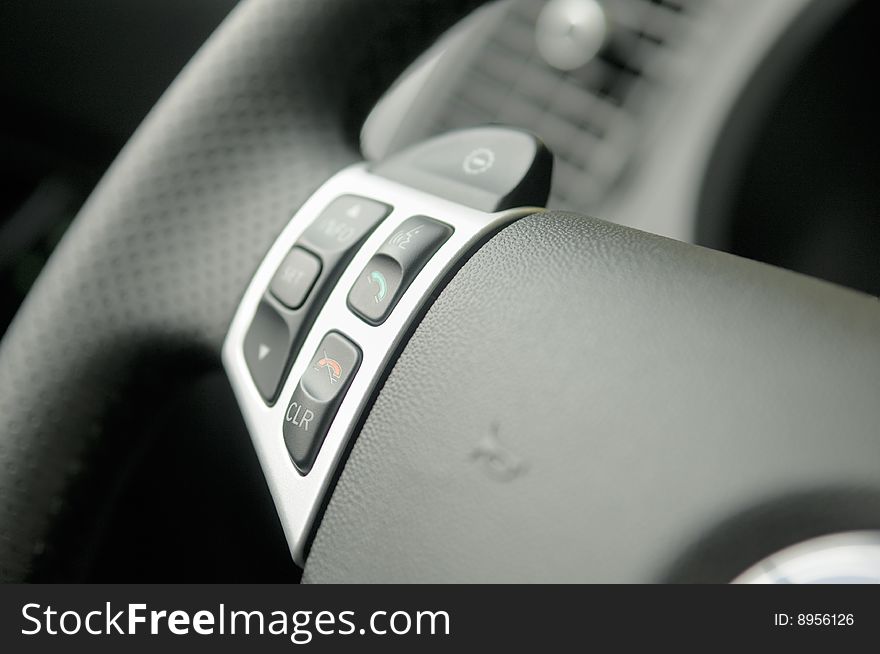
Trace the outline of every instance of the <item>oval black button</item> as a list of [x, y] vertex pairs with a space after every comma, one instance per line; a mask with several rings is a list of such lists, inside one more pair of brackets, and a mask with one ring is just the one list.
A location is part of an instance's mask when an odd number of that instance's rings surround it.
[[294, 335], [284, 318], [267, 301], [262, 301], [247, 332], [244, 343], [244, 356], [255, 385], [266, 402], [273, 402], [279, 389], [286, 366]]
[[349, 293], [348, 300], [349, 308], [366, 322], [375, 325], [382, 324], [415, 277], [431, 257], [452, 234], [453, 230], [450, 226], [425, 216], [415, 216], [404, 221], [382, 245], [359, 276]]
[[375, 174], [392, 179], [433, 194], [487, 212], [494, 212], [521, 206], [545, 206], [549, 195], [553, 163], [553, 157], [542, 141], [529, 132], [498, 126], [488, 126], [451, 132], [421, 143], [392, 156], [374, 167]]
[[331, 332], [325, 336], [298, 384], [285, 411], [283, 427], [284, 441], [292, 460], [300, 473], [306, 475], [312, 466], [346, 392], [360, 364], [361, 352], [357, 346], [339, 333]]

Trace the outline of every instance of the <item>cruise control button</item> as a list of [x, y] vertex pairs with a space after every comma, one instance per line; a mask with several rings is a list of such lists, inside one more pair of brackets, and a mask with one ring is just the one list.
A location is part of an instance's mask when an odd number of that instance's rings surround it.
[[298, 384], [284, 414], [283, 433], [284, 441], [292, 460], [301, 474], [307, 474], [311, 468], [347, 390], [360, 364], [361, 352], [357, 346], [338, 333], [330, 332], [325, 336]]
[[356, 244], [371, 231], [379, 221], [391, 212], [391, 207], [376, 201], [352, 195], [344, 195], [332, 201], [307, 229], [301, 237], [301, 242], [320, 255], [343, 252]]
[[383, 323], [414, 278], [438, 249], [453, 233], [452, 227], [425, 216], [416, 216], [408, 219], [389, 237], [372, 258], [353, 285], [348, 297], [349, 308], [367, 322], [375, 325]]
[[266, 402], [273, 402], [277, 395], [285, 368], [293, 338], [290, 328], [282, 316], [269, 303], [262, 301], [259, 306], [245, 337], [244, 344], [244, 354], [246, 362], [256, 386]]
[[486, 212], [495, 212], [519, 206], [544, 206], [549, 196], [553, 162], [553, 158], [546, 146], [535, 136], [525, 131], [497, 126], [489, 126], [456, 131], [423, 142], [390, 157], [376, 166], [373, 173]]
[[303, 305], [321, 271], [321, 262], [316, 256], [299, 247], [294, 247], [283, 260], [271, 282], [270, 289], [273, 295], [283, 304], [289, 308], [296, 309]]

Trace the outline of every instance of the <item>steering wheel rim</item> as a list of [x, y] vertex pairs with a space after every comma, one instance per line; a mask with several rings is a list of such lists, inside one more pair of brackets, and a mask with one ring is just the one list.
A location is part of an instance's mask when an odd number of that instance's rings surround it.
[[479, 1], [370, 0], [248, 0], [238, 6], [192, 60], [142, 124], [88, 200], [43, 271], [5, 335], [0, 354], [0, 579], [25, 579], [35, 554], [43, 548], [53, 516], [64, 509], [65, 489], [88, 463], [89, 448], [100, 438], [103, 422], [130, 380], [147, 370], [180, 369], [181, 360], [217, 361], [225, 332], [250, 275], [286, 221], [312, 190], [337, 170], [358, 159], [357, 129], [374, 101], [431, 41]]

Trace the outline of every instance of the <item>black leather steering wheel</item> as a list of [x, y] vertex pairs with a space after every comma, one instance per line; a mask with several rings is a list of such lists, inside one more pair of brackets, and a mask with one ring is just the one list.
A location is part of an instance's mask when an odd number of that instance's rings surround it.
[[[880, 308], [876, 299], [785, 271], [572, 214], [542, 213], [516, 222], [488, 242], [458, 272], [418, 325], [367, 415], [316, 534], [304, 572], [305, 581], [454, 580], [727, 581], [758, 558], [802, 538], [835, 531], [880, 527]], [[170, 88], [100, 183], [53, 256], [6, 335], [0, 349], [0, 579], [25, 579], [74, 478], [86, 471], [109, 411], [121, 402], [132, 380], [182, 375], [181, 361], [216, 363], [229, 322], [253, 271], [289, 217], [322, 181], [359, 157], [356, 134], [367, 111], [403, 68], [439, 34], [480, 2], [469, 0], [245, 0], [231, 15]], [[515, 466], [517, 474], [495, 474], [473, 450], [488, 437], [496, 451], [489, 465]]]

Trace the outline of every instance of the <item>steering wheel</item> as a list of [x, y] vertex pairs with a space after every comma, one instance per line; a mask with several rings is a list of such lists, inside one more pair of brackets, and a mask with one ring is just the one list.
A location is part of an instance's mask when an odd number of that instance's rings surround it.
[[[412, 331], [352, 437], [353, 444], [317, 527], [304, 569], [304, 581], [422, 580], [665, 581], [728, 581], [763, 556], [805, 538], [842, 531], [880, 528], [880, 307], [874, 298], [772, 267], [569, 213], [541, 212], [514, 222], [493, 236], [457, 271]], [[203, 47], [150, 114], [86, 203], [27, 298], [0, 347], [0, 578], [24, 580], [54, 521], [62, 514], [71, 480], [87, 473], [111, 410], [149, 411], [125, 393], [134, 381], [186, 381], [187, 370], [217, 364], [228, 328], [254, 271], [294, 211], [332, 174], [358, 160], [357, 131], [374, 101], [433, 39], [480, 3], [474, 0], [244, 0]], [[473, 456], [480, 447], [492, 447], [492, 457]]]

